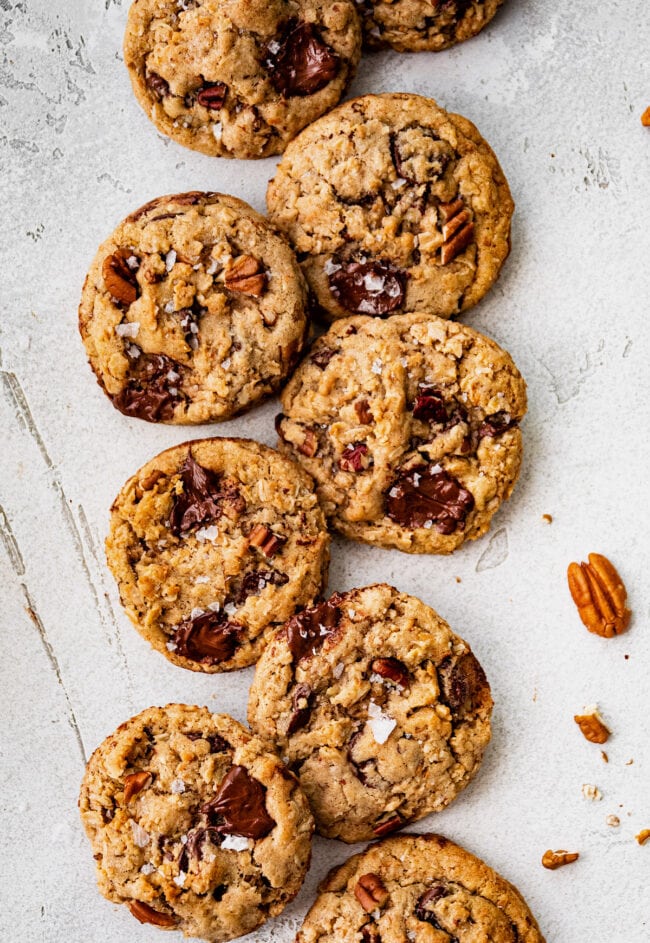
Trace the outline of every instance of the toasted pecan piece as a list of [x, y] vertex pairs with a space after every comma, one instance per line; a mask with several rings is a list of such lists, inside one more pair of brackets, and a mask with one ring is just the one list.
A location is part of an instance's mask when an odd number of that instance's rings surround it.
[[588, 559], [588, 563], [571, 563], [568, 568], [567, 575], [570, 592], [582, 621], [589, 631], [603, 637], [610, 638], [627, 630], [632, 612], [626, 607], [627, 591], [617, 571], [611, 562], [602, 554], [590, 553]]
[[553, 870], [576, 861], [579, 857], [579, 853], [570, 853], [564, 850], [553, 851], [549, 849], [544, 854], [542, 858], [542, 864], [546, 869]]

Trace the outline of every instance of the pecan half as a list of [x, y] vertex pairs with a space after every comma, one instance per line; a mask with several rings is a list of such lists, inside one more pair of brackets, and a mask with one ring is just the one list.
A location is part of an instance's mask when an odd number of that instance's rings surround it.
[[618, 573], [612, 563], [604, 555], [592, 553], [588, 557], [588, 563], [570, 563], [567, 573], [569, 589], [582, 621], [589, 631], [602, 637], [610, 638], [627, 630], [632, 613], [626, 606], [627, 591]]
[[170, 914], [161, 912], [156, 910], [144, 902], [137, 900], [133, 900], [128, 902], [127, 906], [134, 917], [141, 923], [151, 924], [163, 928], [170, 928], [176, 926], [176, 920], [174, 916]]
[[547, 850], [542, 857], [542, 864], [546, 869], [553, 870], [576, 861], [579, 857], [579, 853], [570, 853], [564, 850], [555, 851]]
[[374, 873], [369, 873], [359, 877], [354, 889], [354, 894], [357, 899], [366, 912], [371, 912], [378, 908], [382, 908], [390, 896], [380, 877]]
[[608, 740], [610, 733], [597, 712], [581, 715], [574, 715], [574, 720], [578, 725], [584, 737], [590, 742], [599, 744], [603, 744]]
[[198, 104], [210, 110], [220, 110], [224, 103], [229, 86], [222, 82], [206, 83], [197, 92], [196, 100]]
[[245, 255], [233, 260], [225, 274], [225, 285], [227, 289], [259, 297], [263, 294], [267, 281], [267, 276], [258, 260], [251, 256]]
[[124, 782], [124, 802], [128, 804], [131, 799], [151, 784], [153, 777], [149, 771], [139, 771], [126, 776]]
[[467, 209], [461, 197], [451, 202], [440, 204], [439, 209], [442, 220], [442, 233], [444, 242], [441, 248], [441, 261], [444, 266], [452, 261], [469, 246], [473, 239], [474, 233], [474, 226], [471, 220], [471, 214]]
[[256, 524], [251, 531], [249, 537], [249, 547], [253, 547], [257, 549], [268, 558], [273, 557], [286, 542], [288, 538], [275, 534], [267, 525], [261, 524]]
[[138, 295], [138, 287], [135, 272], [130, 266], [128, 260], [136, 257], [129, 250], [121, 248], [105, 258], [102, 264], [102, 274], [105, 286], [110, 295], [118, 302], [127, 306], [133, 303]]

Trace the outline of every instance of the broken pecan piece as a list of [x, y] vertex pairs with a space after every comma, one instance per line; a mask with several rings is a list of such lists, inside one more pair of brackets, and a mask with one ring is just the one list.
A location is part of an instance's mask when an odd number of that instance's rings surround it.
[[176, 926], [176, 920], [174, 916], [170, 914], [161, 912], [156, 910], [144, 902], [137, 900], [132, 900], [127, 903], [128, 907], [133, 916], [141, 923], [148, 923], [163, 928], [170, 928]]
[[135, 273], [137, 267], [131, 268], [129, 260], [134, 259], [139, 263], [136, 256], [127, 249], [120, 248], [104, 259], [102, 266], [102, 274], [105, 286], [110, 295], [119, 303], [129, 306], [135, 301], [138, 295], [138, 287]]
[[371, 671], [379, 676], [392, 682], [401, 688], [408, 688], [410, 681], [410, 674], [403, 662], [393, 657], [382, 658], [374, 659], [371, 665]]
[[644, 127], [650, 127], [650, 106], [645, 109], [641, 117], [641, 122]]
[[218, 82], [210, 83], [206, 82], [198, 91], [196, 98], [198, 104], [210, 110], [220, 110], [224, 103], [228, 89], [228, 87], [224, 82]]
[[339, 466], [342, 471], [360, 472], [368, 468], [370, 464], [370, 460], [368, 456], [368, 447], [365, 443], [359, 442], [355, 442], [346, 446], [339, 461]]
[[627, 591], [618, 573], [612, 563], [604, 555], [592, 553], [588, 556], [588, 563], [571, 563], [568, 568], [567, 576], [570, 592], [582, 621], [589, 631], [603, 637], [610, 638], [627, 630], [632, 612], [626, 606]]
[[266, 286], [267, 276], [263, 270], [260, 262], [252, 256], [245, 255], [237, 258], [230, 265], [225, 274], [225, 285], [227, 289], [259, 297], [263, 294]]
[[371, 912], [378, 908], [382, 908], [390, 896], [380, 877], [374, 873], [369, 873], [359, 877], [354, 889], [354, 894], [357, 899], [366, 912]]
[[570, 853], [564, 850], [553, 851], [549, 849], [544, 854], [542, 858], [542, 864], [546, 869], [553, 870], [576, 861], [579, 857], [579, 853]]
[[473, 239], [474, 233], [474, 226], [471, 220], [471, 214], [467, 209], [461, 197], [451, 202], [440, 204], [439, 210], [442, 221], [442, 233], [444, 242], [441, 248], [441, 261], [444, 266], [452, 261], [469, 246]]
[[151, 784], [153, 777], [149, 771], [139, 771], [126, 776], [124, 782], [124, 803], [128, 804], [131, 799]]
[[574, 720], [578, 725], [585, 739], [593, 743], [602, 744], [608, 740], [610, 733], [609, 729], [604, 724], [597, 711], [591, 713], [582, 715], [574, 715]]
[[288, 538], [275, 534], [267, 525], [261, 524], [256, 524], [251, 531], [249, 537], [249, 547], [257, 548], [263, 554], [268, 558], [273, 557], [286, 542]]

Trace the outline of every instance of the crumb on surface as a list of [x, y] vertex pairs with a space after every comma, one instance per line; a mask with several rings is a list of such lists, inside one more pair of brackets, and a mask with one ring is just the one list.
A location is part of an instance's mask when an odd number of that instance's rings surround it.
[[585, 799], [593, 802], [602, 800], [603, 797], [601, 792], [598, 787], [592, 784], [582, 784], [582, 794]]
[[648, 106], [643, 113], [641, 117], [641, 122], [644, 127], [650, 127], [650, 106]]
[[644, 845], [650, 838], [650, 828], [646, 829], [642, 829], [635, 837], [636, 840], [639, 845]]
[[604, 762], [607, 763], [609, 762], [608, 754], [604, 751], [601, 751], [601, 756]]
[[620, 818], [615, 815], [611, 814], [606, 817], [606, 823], [609, 827], [613, 827], [615, 828], [620, 826]]
[[542, 519], [545, 523], [550, 524], [553, 522], [553, 518], [551, 514], [545, 513], [543, 514], [542, 515]]

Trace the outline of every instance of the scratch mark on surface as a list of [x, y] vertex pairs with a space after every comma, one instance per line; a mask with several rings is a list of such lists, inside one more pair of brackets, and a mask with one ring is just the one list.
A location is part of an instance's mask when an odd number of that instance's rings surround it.
[[131, 193], [132, 189], [123, 185], [119, 180], [108, 173], [104, 172], [97, 177], [97, 181], [101, 182], [105, 181], [111, 184], [115, 189], [125, 193]]
[[69, 723], [75, 735], [84, 766], [87, 764], [87, 757], [80, 730], [67, 689], [63, 680], [58, 660], [46, 633], [45, 627], [37, 611], [33, 600], [25, 584], [21, 584], [21, 586], [26, 604], [25, 609], [30, 619], [38, 631], [44, 650], [57, 679], [68, 706], [69, 718]]
[[599, 146], [597, 153], [593, 153], [588, 147], [581, 148], [579, 152], [586, 162], [587, 168], [583, 179], [584, 189], [589, 190], [592, 186], [601, 189], [607, 189], [612, 184], [616, 187], [620, 180], [620, 163], [617, 158], [613, 158]]
[[547, 373], [550, 379], [550, 390], [554, 394], [559, 405], [562, 405], [578, 395], [586, 380], [594, 374], [598, 368], [602, 366], [603, 361], [601, 355], [605, 346], [605, 341], [601, 338], [594, 353], [587, 350], [584, 355], [584, 365], [578, 367], [577, 376], [566, 376], [560, 377], [556, 376], [544, 361], [538, 358], [538, 362]]
[[0, 536], [13, 569], [17, 576], [21, 577], [25, 575], [25, 567], [23, 557], [5, 512], [3, 507], [0, 505]]
[[479, 559], [476, 566], [476, 572], [481, 572], [485, 570], [497, 568], [508, 558], [508, 535], [507, 530], [504, 526], [492, 536], [487, 547]]
[[632, 339], [628, 339], [622, 354], [623, 358], [627, 358], [628, 357], [633, 345], [633, 341]]

